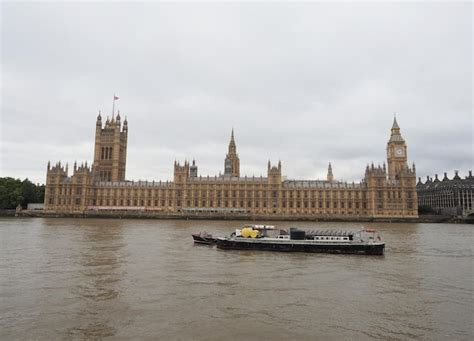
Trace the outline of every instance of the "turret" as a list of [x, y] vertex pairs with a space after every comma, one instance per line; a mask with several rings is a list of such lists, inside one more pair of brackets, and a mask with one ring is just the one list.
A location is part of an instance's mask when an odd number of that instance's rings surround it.
[[327, 176], [327, 181], [332, 182], [334, 179], [332, 168], [332, 166], [330, 162], [329, 161]]
[[192, 164], [190, 167], [190, 177], [193, 178], [197, 178], [198, 172], [198, 168], [196, 164], [194, 158]]
[[281, 165], [281, 161], [278, 162], [278, 166], [272, 166], [270, 160], [268, 161], [267, 170], [267, 176], [269, 184], [276, 185], [280, 185], [281, 183], [281, 173], [282, 175], [281, 169], [282, 169]]
[[120, 111], [118, 111], [116, 118], [116, 124], [119, 128], [121, 126], [121, 122]]
[[190, 175], [190, 169], [188, 161], [185, 161], [183, 166], [180, 165], [180, 163], [175, 161], [174, 166], [174, 182], [177, 183], [181, 183], [186, 182]]
[[123, 124], [123, 131], [126, 132], [128, 131], [128, 122], [126, 116]]

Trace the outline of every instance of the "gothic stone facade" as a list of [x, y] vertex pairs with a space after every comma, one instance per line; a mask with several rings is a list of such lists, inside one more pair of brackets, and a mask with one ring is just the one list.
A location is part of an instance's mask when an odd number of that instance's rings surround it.
[[428, 176], [424, 184], [420, 177], [417, 185], [418, 205], [432, 210], [436, 213], [455, 215], [468, 215], [474, 213], [474, 177], [471, 170], [468, 175], [463, 180], [459, 175], [456, 170], [454, 177], [450, 180], [445, 172], [442, 181], [438, 177], [437, 173], [434, 179]]
[[126, 119], [122, 125], [119, 115], [103, 123], [99, 112], [96, 124], [94, 162], [90, 166], [86, 163], [80, 165], [74, 164], [72, 175], [68, 175], [68, 165], [64, 166], [59, 162], [52, 167], [48, 161], [45, 200], [45, 210], [50, 212], [119, 211], [145, 211], [160, 214], [207, 214], [222, 215], [227, 214], [257, 216], [303, 216], [316, 218], [335, 217], [382, 217], [417, 218], [417, 200], [415, 166], [407, 166], [407, 146], [400, 133], [400, 129], [395, 118], [387, 146], [387, 166], [367, 165], [364, 178], [360, 183], [348, 183], [335, 180], [330, 163], [326, 180], [283, 180], [281, 161], [276, 166], [268, 162], [267, 177], [241, 176], [239, 160], [233, 130], [224, 164], [224, 174], [212, 177], [198, 175], [198, 168], [195, 162], [174, 163], [174, 181], [126, 181], [125, 176], [128, 124]]

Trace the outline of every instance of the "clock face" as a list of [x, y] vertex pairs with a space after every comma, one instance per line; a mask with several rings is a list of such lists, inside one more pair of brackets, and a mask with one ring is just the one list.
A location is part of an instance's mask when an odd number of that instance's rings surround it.
[[399, 156], [403, 156], [403, 152], [404, 153], [402, 148], [397, 148], [395, 151], [396, 155]]

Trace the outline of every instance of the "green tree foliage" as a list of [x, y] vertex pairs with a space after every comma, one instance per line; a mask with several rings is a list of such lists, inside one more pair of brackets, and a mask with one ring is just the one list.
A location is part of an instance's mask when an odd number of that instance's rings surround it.
[[45, 185], [36, 185], [27, 179], [24, 180], [16, 179], [9, 177], [0, 178], [0, 209], [15, 209], [20, 204], [24, 208], [26, 208], [28, 203], [40, 203], [44, 202]]

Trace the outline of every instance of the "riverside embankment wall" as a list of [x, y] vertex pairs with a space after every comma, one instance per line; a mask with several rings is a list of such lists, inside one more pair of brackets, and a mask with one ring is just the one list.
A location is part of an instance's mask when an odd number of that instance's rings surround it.
[[[417, 218], [377, 217], [360, 217], [324, 216], [304, 215], [294, 216], [273, 214], [269, 215], [228, 214], [209, 214], [201, 213], [197, 214], [187, 213], [170, 213], [147, 211], [95, 211], [73, 212], [49, 212], [38, 210], [23, 210], [15, 215], [21, 217], [79, 218], [97, 218], [142, 219], [171, 219], [194, 220], [232, 220], [255, 221], [323, 221], [346, 222], [382, 222], [405, 223], [449, 223], [464, 222], [463, 218], [458, 218], [449, 216], [433, 215], [422, 215]], [[8, 215], [13, 215], [11, 211]]]

